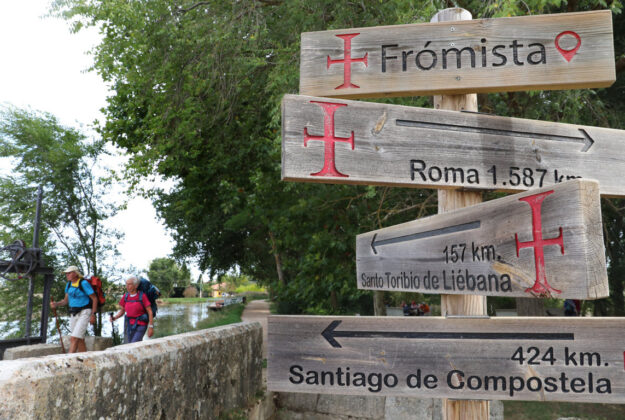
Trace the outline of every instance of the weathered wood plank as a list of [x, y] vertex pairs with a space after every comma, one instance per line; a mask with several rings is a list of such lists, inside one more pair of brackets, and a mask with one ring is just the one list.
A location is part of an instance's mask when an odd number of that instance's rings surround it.
[[615, 80], [615, 68], [611, 11], [605, 10], [588, 12], [404, 25], [361, 28], [301, 33], [300, 94], [328, 97], [357, 98], [385, 96], [409, 96], [441, 93], [454, 94], [463, 93], [547, 89], [566, 89], [610, 86]]
[[595, 179], [600, 182], [601, 195], [625, 197], [625, 131], [595, 127], [450, 111], [293, 95], [285, 95], [282, 105], [282, 179], [290, 181], [401, 186], [408, 187], [486, 189], [512, 192], [547, 186], [573, 178]]
[[620, 318], [515, 318], [463, 319], [428, 317], [411, 318], [397, 317], [341, 317], [271, 316], [268, 321], [268, 389], [273, 391], [333, 394], [405, 396], [425, 398], [442, 397], [461, 399], [481, 399], [625, 403], [624, 347], [622, 338], [625, 333], [625, 322]]
[[461, 209], [358, 235], [356, 241], [357, 280], [359, 289], [419, 292], [424, 293], [493, 295], [515, 297], [550, 297], [585, 299], [595, 299], [608, 296], [609, 292], [604, 251], [598, 184], [593, 181], [572, 180], [554, 187], [513, 195]]

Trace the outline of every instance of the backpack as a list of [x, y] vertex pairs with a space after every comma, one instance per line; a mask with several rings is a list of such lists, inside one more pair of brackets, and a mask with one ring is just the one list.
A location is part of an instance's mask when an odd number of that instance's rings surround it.
[[149, 281], [139, 276], [140, 283], [137, 289], [140, 292], [144, 293], [148, 298], [152, 311], [153, 317], [156, 317], [157, 312], [158, 308], [156, 300], [161, 296], [160, 290]]
[[[98, 310], [104, 305], [106, 300], [105, 297], [105, 293], [103, 292], [101, 279], [95, 275], [90, 277], [85, 277], [84, 280], [88, 282], [94, 291], [97, 301]], [[82, 281], [79, 285], [82, 291], [86, 294], [86, 293], [82, 286]]]

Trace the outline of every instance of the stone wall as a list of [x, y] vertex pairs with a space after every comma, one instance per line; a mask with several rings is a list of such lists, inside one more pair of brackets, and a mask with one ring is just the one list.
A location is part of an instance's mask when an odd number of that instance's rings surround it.
[[105, 419], [128, 418], [175, 419], [218, 418], [222, 413], [253, 403], [262, 385], [262, 329], [259, 323], [240, 323], [226, 326], [119, 346], [104, 351], [48, 356], [38, 359], [23, 359], [0, 362], [0, 419], [63, 418], [84, 418]]
[[[275, 400], [277, 411], [277, 420], [415, 420], [442, 420], [442, 399], [423, 399], [403, 397], [329, 395], [300, 393], [281, 393], [275, 393]], [[503, 420], [503, 405], [501, 401], [490, 401], [490, 420]]]

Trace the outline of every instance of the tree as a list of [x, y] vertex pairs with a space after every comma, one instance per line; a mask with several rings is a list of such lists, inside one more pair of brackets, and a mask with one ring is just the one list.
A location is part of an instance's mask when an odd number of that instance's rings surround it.
[[185, 264], [181, 267], [176, 261], [170, 258], [156, 258], [149, 264], [148, 276], [150, 280], [161, 292], [165, 296], [170, 296], [174, 286], [188, 286], [191, 282], [191, 276], [189, 271]]
[[[245, 0], [236, 2], [155, 0], [148, 2], [77, 0], [56, 0], [54, 12], [72, 21], [76, 31], [85, 25], [101, 25], [103, 41], [94, 51], [94, 67], [113, 87], [101, 132], [103, 137], [131, 153], [128, 171], [136, 180], [155, 174], [176, 181], [174, 189], [148, 191], [165, 223], [174, 233], [176, 258], [199, 258], [200, 268], [220, 275], [233, 268], [269, 286], [280, 311], [316, 313], [371, 312], [371, 293], [356, 289], [354, 235], [420, 217], [436, 211], [436, 194], [431, 191], [380, 187], [293, 184], [280, 182], [280, 101], [283, 94], [298, 92], [300, 32], [344, 28], [426, 22], [440, 8], [458, 6], [470, 10], [476, 18], [588, 10], [604, 6], [601, 1], [578, 1], [542, 0], [486, 2], [476, 1], [384, 1], [337, 2], [328, 0], [284, 1]], [[614, 111], [622, 107], [618, 91], [612, 89], [505, 93], [480, 95], [480, 110], [497, 114], [547, 120], [607, 125], [619, 123]], [[383, 99], [405, 105], [432, 106], [430, 97]], [[615, 27], [622, 25], [621, 2], [609, 3], [615, 14]], [[620, 63], [625, 42], [617, 36], [616, 49]]]
[[[88, 140], [85, 135], [75, 129], [61, 126], [53, 115], [8, 107], [0, 115], [0, 157], [7, 158], [12, 167], [10, 174], [0, 177], [0, 230], [4, 241], [16, 236], [31, 238], [33, 233], [25, 235], [31, 229], [34, 216], [34, 200], [36, 188], [41, 185], [43, 189], [42, 234], [42, 247], [49, 258], [48, 265], [57, 262], [64, 265], [77, 265], [86, 273], [105, 277], [101, 262], [117, 253], [115, 240], [121, 236], [119, 232], [103, 227], [103, 221], [115, 214], [116, 206], [104, 201], [105, 192], [110, 186], [110, 180], [96, 175], [94, 166], [102, 151], [103, 142]], [[99, 316], [95, 331], [99, 336], [102, 324]], [[55, 296], [62, 294], [57, 290]]]

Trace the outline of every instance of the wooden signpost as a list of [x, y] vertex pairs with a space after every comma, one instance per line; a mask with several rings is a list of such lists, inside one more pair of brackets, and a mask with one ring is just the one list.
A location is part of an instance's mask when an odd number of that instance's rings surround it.
[[625, 131], [619, 130], [461, 112], [292, 95], [285, 95], [282, 106], [283, 122], [282, 179], [294, 181], [438, 188], [493, 189], [503, 191], [520, 191], [548, 186], [574, 178], [594, 179], [600, 182], [601, 195], [625, 197]]
[[[441, 294], [440, 298], [441, 304], [441, 313], [446, 316], [450, 315], [469, 316], [487, 316], [487, 297], [483, 295], [459, 295]], [[442, 416], [447, 420], [485, 420], [489, 418], [490, 404], [489, 400], [460, 400], [443, 398], [442, 403]], [[437, 193], [438, 209], [439, 214], [481, 203], [483, 198], [480, 191], [465, 191], [438, 189]], [[477, 93], [471, 93], [453, 95], [437, 95], [433, 97], [434, 108], [445, 110], [478, 112]], [[432, 17], [431, 22], [442, 22], [472, 20], [471, 12], [460, 8], [448, 8], [438, 12]]]
[[459, 93], [549, 89], [565, 89], [610, 86], [615, 80], [614, 56], [611, 11], [603, 11], [418, 24], [347, 29], [305, 33], [301, 36], [300, 93], [315, 96], [353, 98], [384, 96], [405, 96]]
[[595, 299], [609, 296], [609, 291], [604, 252], [598, 183], [592, 181], [574, 180], [554, 187], [513, 195], [484, 203], [359, 235], [356, 242], [358, 288], [363, 289], [443, 294], [471, 294], [516, 297], [548, 297], [582, 299]]
[[460, 399], [481, 399], [623, 403], [625, 399], [625, 380], [623, 336], [625, 329], [622, 318], [517, 318], [463, 319], [431, 317], [410, 318], [280, 316], [269, 318], [268, 375], [268, 388], [275, 391], [357, 395], [411, 396], [424, 398], [441, 397]]
[[[268, 389], [273, 391], [452, 398], [442, 404], [445, 418], [487, 419], [488, 402], [466, 400], [513, 399], [554, 401], [625, 402], [625, 350], [619, 341], [625, 329], [620, 319], [577, 319], [537, 318], [471, 319], [486, 314], [485, 295], [522, 296], [593, 299], [608, 295], [599, 195], [625, 196], [624, 131], [440, 110], [477, 111], [477, 96], [469, 93], [537, 89], [561, 89], [610, 86], [615, 80], [611, 11], [475, 20], [464, 9], [446, 9], [433, 16], [435, 23], [338, 30], [302, 34], [300, 93], [311, 96], [286, 95], [282, 104], [282, 180], [292, 181], [439, 188], [439, 214], [481, 202], [480, 190], [531, 191], [448, 213], [361, 235], [357, 238], [358, 285], [361, 289], [441, 293], [441, 311], [449, 318], [273, 317], [269, 319]], [[415, 95], [436, 93], [434, 110], [333, 99]]]

